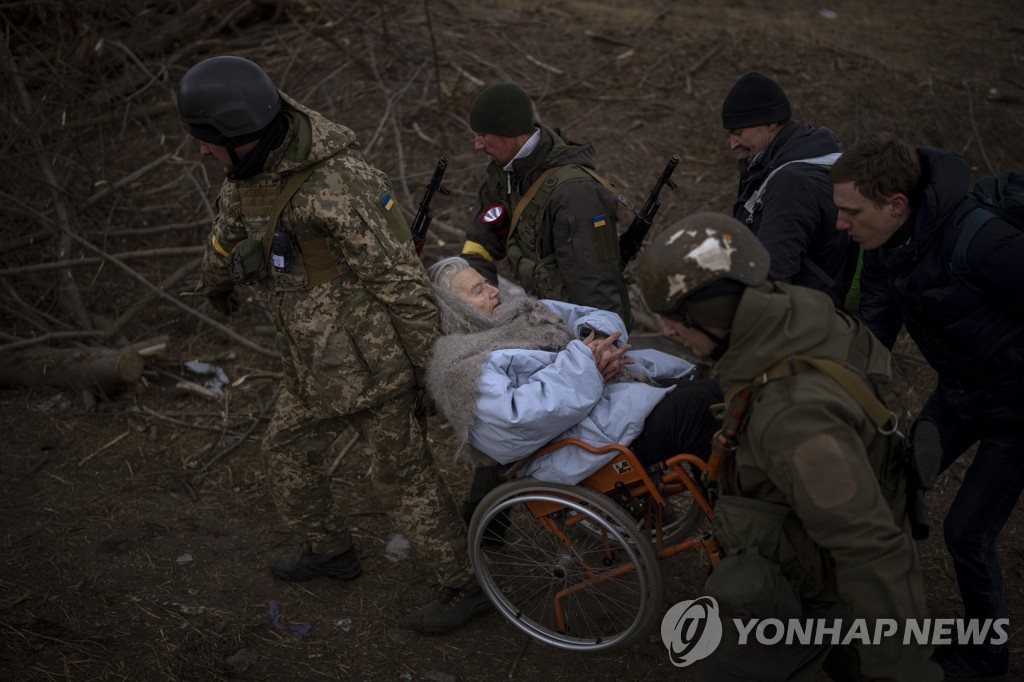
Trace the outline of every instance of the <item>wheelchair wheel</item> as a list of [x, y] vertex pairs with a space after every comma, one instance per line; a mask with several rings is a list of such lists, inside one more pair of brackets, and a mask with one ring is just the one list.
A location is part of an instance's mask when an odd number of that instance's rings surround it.
[[[692, 495], [688, 491], [665, 497], [667, 506], [663, 514], [663, 542], [665, 546], [670, 546], [678, 543], [692, 536], [706, 519], [703, 511]], [[653, 529], [651, 535], [652, 541], [656, 538]]]
[[588, 488], [545, 483], [527, 478], [502, 484], [487, 495], [476, 510], [469, 527], [470, 554], [479, 583], [501, 614], [515, 626], [538, 641], [566, 650], [595, 651], [628, 645], [647, 635], [659, 617], [663, 599], [662, 571], [650, 540], [634, 528], [630, 516], [608, 498]]

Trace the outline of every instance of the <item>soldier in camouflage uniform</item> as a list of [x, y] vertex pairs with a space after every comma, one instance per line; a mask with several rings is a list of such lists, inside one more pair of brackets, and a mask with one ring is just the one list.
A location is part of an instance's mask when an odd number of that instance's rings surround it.
[[276, 578], [301, 581], [320, 576], [346, 580], [359, 576], [362, 566], [345, 518], [332, 496], [324, 459], [325, 450], [351, 424], [370, 445], [374, 488], [394, 524], [410, 537], [418, 554], [435, 569], [442, 595], [413, 615], [412, 628], [426, 633], [453, 630], [490, 605], [471, 574], [463, 524], [427, 446], [424, 421], [415, 414], [426, 360], [439, 330], [430, 285], [410, 243], [411, 236], [386, 177], [359, 153], [353, 131], [330, 121], [279, 92], [259, 66], [240, 57], [224, 56], [205, 60], [188, 71], [178, 87], [178, 110], [190, 133], [200, 141], [201, 154], [219, 160], [227, 173], [218, 198], [218, 212], [203, 260], [201, 290], [219, 310], [229, 315], [239, 304], [233, 289], [238, 281], [261, 287], [273, 320], [286, 378], [264, 441], [266, 473], [280, 515], [303, 544], [303, 551], [274, 558], [270, 566]]
[[[707, 593], [718, 600], [723, 616], [723, 639], [717, 650], [697, 667], [697, 680], [814, 680], [820, 666], [836, 680], [898, 680], [924, 682], [943, 679], [929, 646], [902, 643], [906, 620], [926, 618], [925, 601], [917, 555], [906, 517], [906, 465], [902, 439], [892, 422], [895, 389], [890, 354], [861, 323], [835, 309], [827, 294], [781, 282], [767, 283], [770, 256], [757, 239], [740, 221], [717, 214], [694, 214], [661, 233], [645, 251], [638, 268], [641, 290], [652, 310], [661, 314], [666, 333], [715, 365], [727, 401], [722, 434], [735, 433], [717, 453], [727, 458], [715, 492], [713, 531], [724, 553], [707, 582]], [[879, 618], [898, 621], [901, 636], [881, 639], [879, 644], [833, 647], [828, 637], [822, 643], [765, 645], [752, 640], [741, 646], [733, 618], [823, 619], [830, 624], [841, 618], [847, 634], [852, 619], [864, 619], [871, 630]]]

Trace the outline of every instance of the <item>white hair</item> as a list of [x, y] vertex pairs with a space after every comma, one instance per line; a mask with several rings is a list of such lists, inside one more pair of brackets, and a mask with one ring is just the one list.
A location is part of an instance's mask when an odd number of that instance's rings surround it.
[[453, 256], [438, 261], [427, 269], [427, 273], [432, 285], [439, 290], [450, 291], [451, 287], [451, 281], [455, 274], [471, 266], [467, 260], [459, 256]]

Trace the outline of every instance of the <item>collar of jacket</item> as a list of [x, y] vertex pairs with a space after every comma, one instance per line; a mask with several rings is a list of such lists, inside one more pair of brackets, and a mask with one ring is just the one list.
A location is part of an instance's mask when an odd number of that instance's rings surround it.
[[778, 154], [778, 150], [783, 148], [801, 127], [801, 124], [791, 120], [762, 151], [750, 163], [747, 169], [748, 173], [752, 175], [759, 173], [763, 170], [771, 170], [775, 165], [773, 162]]
[[536, 148], [541, 137], [541, 132], [539, 128], [535, 128], [534, 133], [530, 136], [517, 153], [503, 168], [507, 172], [512, 170], [514, 162], [518, 159], [529, 157]]
[[509, 188], [514, 186], [521, 192], [533, 182], [539, 174], [550, 167], [576, 164], [588, 168], [595, 168], [596, 155], [591, 142], [575, 143], [564, 138], [558, 129], [553, 129], [541, 124], [537, 124], [541, 132], [536, 149], [527, 156], [512, 162], [513, 171], [507, 174]]
[[506, 168], [510, 168], [509, 173], [517, 178], [523, 178], [550, 166], [552, 160], [565, 151], [569, 146], [553, 130], [541, 124], [537, 124], [539, 135], [535, 147], [529, 154], [512, 160]]

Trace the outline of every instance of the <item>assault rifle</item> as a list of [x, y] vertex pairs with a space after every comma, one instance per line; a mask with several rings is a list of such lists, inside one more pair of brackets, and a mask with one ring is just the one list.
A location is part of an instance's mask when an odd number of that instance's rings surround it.
[[417, 254], [421, 253], [425, 242], [426, 234], [432, 221], [433, 215], [430, 209], [430, 203], [436, 191], [448, 196], [451, 192], [441, 184], [448, 162], [448, 156], [442, 156], [436, 166], [420, 204], [411, 228], [414, 246]]
[[[675, 190], [678, 185], [670, 178], [680, 159], [679, 154], [673, 154], [666, 165], [650, 193], [643, 207], [639, 212], [635, 212], [635, 217], [627, 231], [620, 236], [619, 243], [621, 268], [625, 268], [629, 261], [637, 255], [650, 228], [653, 220], [660, 207], [659, 193], [665, 185]], [[620, 198], [628, 207], [633, 208], [624, 198]]]

